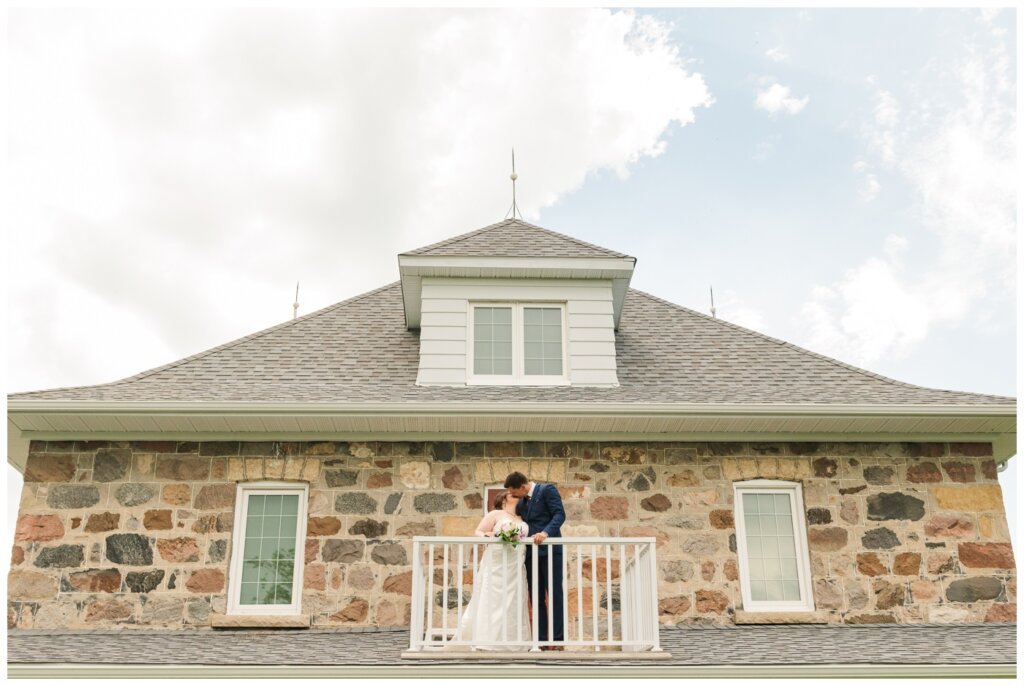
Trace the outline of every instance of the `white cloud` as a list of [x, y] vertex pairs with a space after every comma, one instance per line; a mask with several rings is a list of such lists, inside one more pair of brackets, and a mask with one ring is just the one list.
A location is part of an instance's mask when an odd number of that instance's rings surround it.
[[630, 11], [587, 10], [317, 11], [278, 10], [122, 11], [14, 10], [9, 25], [9, 160], [11, 232], [9, 262], [12, 390], [106, 381], [200, 350], [290, 317], [294, 282], [302, 279], [302, 313], [395, 279], [394, 254], [502, 219], [509, 203], [509, 149], [516, 145], [520, 205], [529, 219], [604, 168], [625, 176], [639, 159], [662, 154], [670, 128], [691, 123], [713, 100], [701, 76], [682, 59], [665, 23]]
[[799, 113], [809, 102], [809, 96], [798, 98], [792, 96], [789, 88], [778, 83], [774, 83], [765, 90], [758, 92], [755, 101], [755, 107], [774, 115], [782, 112], [793, 115]]
[[769, 59], [775, 62], [785, 62], [788, 58], [788, 56], [781, 47], [775, 47], [767, 50], [765, 54]]
[[[870, 122], [863, 137], [879, 163], [910, 185], [916, 197], [918, 218], [927, 231], [922, 249], [934, 249], [938, 256], [928, 265], [911, 268], [904, 263], [908, 240], [894, 235], [888, 238], [881, 254], [847, 270], [839, 281], [815, 289], [801, 311], [810, 347], [859, 364], [869, 364], [882, 358], [906, 356], [938, 326], [960, 323], [984, 300], [1011, 300], [1015, 281], [1016, 188], [1015, 151], [1015, 107], [1007, 47], [1001, 42], [986, 48], [968, 45], [948, 73], [937, 76], [960, 84], [953, 100], [936, 94], [904, 112], [896, 96], [882, 88], [875, 93]], [[854, 169], [864, 173], [869, 167], [860, 160]], [[1000, 288], [987, 290], [993, 280]]]
[[721, 319], [757, 331], [763, 331], [765, 322], [764, 315], [760, 310], [743, 302], [735, 292], [730, 290], [723, 292], [717, 296], [715, 302], [716, 316]]

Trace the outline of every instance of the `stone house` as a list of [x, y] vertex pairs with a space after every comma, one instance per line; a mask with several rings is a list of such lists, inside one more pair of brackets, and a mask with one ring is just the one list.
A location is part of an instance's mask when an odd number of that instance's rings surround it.
[[[628, 288], [636, 259], [513, 219], [399, 256], [400, 281], [202, 353], [113, 383], [8, 395], [8, 461], [25, 475], [8, 585], [8, 627], [24, 654], [42, 630], [74, 636], [86, 630], [208, 630], [212, 627], [359, 627], [371, 633], [410, 625], [414, 536], [468, 536], [483, 513], [483, 492], [514, 469], [559, 487], [568, 516], [563, 535], [585, 537], [651, 536], [656, 540], [659, 620], [663, 626], [756, 625], [759, 631], [835, 625], [1013, 625], [1016, 617], [1016, 576], [997, 470], [1015, 453], [1015, 399], [918, 387], [874, 374]], [[992, 646], [992, 632], [957, 636], [956, 641]]]

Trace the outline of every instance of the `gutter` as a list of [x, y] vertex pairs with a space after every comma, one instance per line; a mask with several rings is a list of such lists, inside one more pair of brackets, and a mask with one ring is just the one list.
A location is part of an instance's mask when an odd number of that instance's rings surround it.
[[298, 415], [375, 415], [426, 416], [454, 414], [476, 416], [517, 416], [541, 414], [551, 416], [756, 416], [761, 417], [784, 416], [973, 416], [1016, 417], [1016, 404], [966, 405], [755, 404], [658, 403], [559, 403], [443, 402], [417, 402], [395, 403], [370, 402], [350, 403], [323, 402], [171, 401], [150, 402], [144, 401], [34, 400], [8, 398], [8, 414], [29, 412], [89, 414], [123, 413], [152, 415], [190, 413], [205, 415], [241, 414]]

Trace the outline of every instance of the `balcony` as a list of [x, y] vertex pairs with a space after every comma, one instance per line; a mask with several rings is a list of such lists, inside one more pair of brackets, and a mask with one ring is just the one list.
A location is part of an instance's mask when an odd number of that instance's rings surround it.
[[[559, 573], [563, 581], [562, 615], [564, 619], [563, 641], [539, 634], [540, 612], [547, 612], [547, 626], [553, 626], [554, 606], [540, 601], [536, 584], [531, 591], [524, 574], [514, 575], [504, 588], [515, 597], [508, 600], [511, 608], [529, 607], [528, 624], [504, 621], [486, 641], [466, 636], [459, 620], [470, 600], [487, 546], [497, 546], [491, 556], [502, 555], [501, 562], [516, 570], [515, 555], [525, 556], [525, 551], [538, 549], [530, 539], [518, 544], [520, 549], [499, 540], [474, 537], [417, 536], [413, 540], [413, 582], [409, 648], [402, 656], [409, 659], [461, 659], [465, 658], [538, 659], [581, 658], [610, 659], [667, 659], [671, 656], [660, 648], [659, 640], [656, 551], [654, 538], [551, 538], [538, 545], [549, 547], [549, 555], [528, 555], [530, 572], [535, 580], [545, 564], [549, 580]], [[561, 570], [556, 569], [556, 548], [561, 548]]]

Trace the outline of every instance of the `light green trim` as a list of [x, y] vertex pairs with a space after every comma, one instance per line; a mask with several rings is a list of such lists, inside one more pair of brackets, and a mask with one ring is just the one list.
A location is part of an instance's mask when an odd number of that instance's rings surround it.
[[31, 664], [8, 664], [8, 677], [51, 679], [84, 678], [96, 679], [183, 678], [328, 678], [351, 679], [394, 678], [698, 678], [990, 678], [1016, 678], [1016, 664], [938, 665], [876, 664], [676, 666], [654, 665], [633, 666], [601, 665], [475, 664], [416, 664], [396, 666], [328, 665], [323, 666], [303, 665], [171, 665]]

